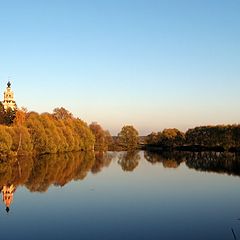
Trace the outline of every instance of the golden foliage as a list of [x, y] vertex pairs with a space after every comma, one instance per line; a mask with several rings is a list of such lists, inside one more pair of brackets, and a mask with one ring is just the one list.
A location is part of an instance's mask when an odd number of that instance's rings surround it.
[[123, 149], [129, 150], [136, 149], [138, 145], [139, 141], [139, 137], [138, 132], [133, 126], [127, 125], [123, 127], [121, 131], [118, 135], [119, 146], [120, 145], [121, 145]]
[[112, 144], [112, 138], [109, 132], [110, 131], [107, 131], [103, 130], [101, 126], [97, 123], [91, 123], [89, 126], [95, 138], [95, 142], [94, 149], [97, 151], [104, 151], [108, 150], [109, 145]]
[[13, 152], [18, 153], [33, 152], [37, 154], [55, 153], [86, 150], [93, 150], [94, 146], [94, 136], [86, 123], [77, 118], [74, 118], [71, 113], [63, 108], [55, 109], [53, 114], [46, 113], [40, 114], [33, 112], [27, 113], [23, 110], [17, 110], [15, 119], [13, 124], [9, 126], [0, 125], [0, 154], [5, 155]]

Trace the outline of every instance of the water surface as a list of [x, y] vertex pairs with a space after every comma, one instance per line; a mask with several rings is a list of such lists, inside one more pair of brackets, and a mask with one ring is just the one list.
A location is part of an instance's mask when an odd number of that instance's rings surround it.
[[[214, 153], [204, 153], [186, 154], [168, 153], [162, 154], [142, 152], [134, 153], [119, 152], [97, 153], [75, 153], [56, 155], [48, 155], [37, 158], [24, 158], [0, 163], [0, 186], [2, 190], [2, 196], [10, 198], [3, 201], [0, 208], [1, 215], [0, 222], [2, 239], [219, 239], [234, 239], [232, 231], [240, 240], [240, 206], [240, 160], [238, 155]], [[6, 212], [6, 204], [8, 208]]]

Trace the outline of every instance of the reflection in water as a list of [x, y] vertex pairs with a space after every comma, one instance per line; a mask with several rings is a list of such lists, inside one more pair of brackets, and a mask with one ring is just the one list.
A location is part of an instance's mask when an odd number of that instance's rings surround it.
[[[239, 221], [237, 219], [239, 212], [240, 189], [239, 184], [240, 178], [234, 177], [223, 177], [219, 174], [199, 174], [195, 171], [208, 171], [240, 176], [240, 154], [212, 153], [184, 153], [168, 152], [164, 153], [142, 152], [77, 152], [65, 154], [44, 155], [37, 157], [24, 157], [0, 162], [0, 187], [2, 202], [0, 214], [4, 213], [6, 217], [0, 217], [0, 224], [4, 230], [1, 236], [6, 239], [99, 239], [99, 235], [104, 239], [126, 239], [130, 236], [134, 239], [215, 239], [219, 240], [232, 239], [239, 239], [240, 233]], [[52, 186], [66, 186], [63, 191], [47, 190]], [[47, 192], [44, 194], [35, 194], [33, 192]], [[8, 238], [7, 234], [11, 231], [12, 236]], [[87, 178], [83, 185], [82, 180]], [[166, 168], [172, 170], [166, 172]], [[94, 187], [97, 191], [91, 191]], [[33, 210], [29, 212], [29, 206]], [[122, 226], [121, 231], [118, 226]]]
[[77, 153], [59, 154], [47, 155], [43, 155], [36, 159], [34, 159], [34, 164], [28, 179], [25, 184], [27, 188], [32, 191], [46, 192], [50, 185], [63, 186], [72, 180], [81, 180], [85, 178], [90, 170], [94, 164], [95, 159], [94, 152], [88, 152], [84, 153], [80, 152], [75, 152]]
[[229, 153], [205, 152], [199, 153], [193, 153], [188, 155], [186, 163], [189, 168], [193, 168], [199, 171], [204, 171], [220, 173], [226, 173], [230, 175], [233, 175], [240, 176], [240, 156], [239, 154]]
[[122, 152], [119, 156], [119, 158], [118, 162], [121, 166], [123, 171], [132, 171], [138, 166], [140, 158], [138, 151], [128, 151], [123, 153]]
[[177, 168], [181, 163], [181, 162], [185, 161], [185, 154], [181, 152], [175, 153], [177, 152], [160, 152], [162, 153], [154, 152], [144, 152], [144, 156], [147, 161], [153, 164], [160, 163], [162, 163], [165, 168]]
[[[22, 157], [18, 159], [12, 159], [7, 162], [0, 162], [0, 186], [15, 186], [24, 185], [31, 191], [37, 191], [42, 192], [47, 191], [50, 185], [63, 186], [72, 180], [81, 180], [85, 178], [90, 171], [95, 174], [101, 171], [103, 167], [108, 167], [112, 160], [114, 154], [99, 152], [75, 152], [75, 153], [43, 155], [36, 158], [28, 157]], [[166, 168], [177, 168], [184, 161], [188, 167], [201, 171], [210, 171], [240, 176], [240, 155], [231, 153], [216, 153], [212, 152], [196, 153], [180, 153], [172, 152], [162, 153], [144, 152], [144, 159], [153, 164], [160, 163]], [[135, 151], [128, 152], [121, 152], [117, 155], [119, 164], [124, 171], [132, 171], [136, 169], [141, 158], [139, 152]]]
[[87, 175], [89, 171], [96, 173], [100, 172], [103, 167], [108, 167], [112, 159], [111, 154], [99, 152], [95, 153], [90, 151], [91, 152], [78, 152], [62, 154], [56, 154], [42, 155], [35, 158], [28, 156], [17, 159], [12, 159], [7, 162], [0, 162], [0, 186], [9, 186], [13, 185], [15, 186], [24, 185], [31, 191], [46, 192], [50, 185], [63, 186], [69, 182], [73, 180], [83, 180]]
[[144, 155], [145, 159], [153, 164], [158, 163], [162, 163], [163, 166], [167, 168], [177, 168], [184, 161], [190, 169], [194, 169], [199, 171], [203, 171], [221, 173], [226, 173], [232, 175], [240, 176], [240, 155], [236, 153], [214, 152], [165, 152], [161, 153], [151, 152], [145, 152]]
[[234, 230], [233, 229], [232, 227], [231, 229], [233, 236], [234, 239], [237, 240], [237, 238]]
[[45, 155], [41, 156], [37, 159], [34, 159], [34, 164], [29, 177], [25, 184], [27, 188], [32, 191], [46, 192], [50, 185], [63, 186], [68, 182], [75, 178], [83, 179], [85, 177], [88, 170], [92, 165], [94, 160], [92, 156], [86, 156], [82, 154], [78, 153], [71, 154], [49, 155]]
[[18, 186], [23, 185], [32, 192], [46, 192], [51, 185], [62, 186], [73, 180], [83, 180], [87, 175], [90, 170], [94, 173], [100, 172], [103, 167], [109, 165], [112, 159], [110, 154], [98, 152], [99, 153], [89, 152], [76, 152], [74, 153], [60, 154], [42, 155], [35, 158], [28, 156], [22, 157], [18, 159], [12, 159], [6, 162], [7, 161], [0, 162], [0, 188], [2, 195], [3, 202], [5, 203], [7, 213], [10, 209], [10, 205], [13, 200], [13, 194]]
[[[99, 173], [103, 167], [108, 167], [112, 161], [113, 155], [112, 153], [96, 152], [75, 152], [75, 153], [43, 155], [36, 158], [28, 157], [22, 157], [18, 159], [12, 159], [8, 161], [0, 162], [0, 186], [3, 190], [3, 186], [15, 186], [24, 185], [31, 191], [46, 192], [50, 185], [63, 186], [73, 180], [83, 180], [90, 171], [94, 174]], [[160, 163], [166, 168], [177, 168], [184, 161], [188, 167], [201, 171], [210, 171], [220, 173], [225, 173], [240, 176], [240, 155], [231, 153], [219, 153], [209, 152], [199, 153], [167, 152], [163, 153], [149, 152], [144, 152], [144, 159], [153, 164]], [[132, 171], [136, 169], [141, 158], [139, 152], [135, 151], [131, 151], [127, 152], [120, 152], [117, 156], [119, 164], [124, 171]]]
[[46, 192], [50, 185], [63, 186], [73, 180], [81, 180], [85, 178], [90, 170], [95, 173], [101, 170], [102, 167], [110, 164], [111, 160], [110, 155], [101, 153], [96, 154], [96, 159], [94, 152], [75, 152], [77, 153], [43, 155], [35, 158], [28, 156], [17, 159], [12, 159], [7, 162], [0, 162], [0, 189], [3, 195], [3, 199], [8, 209], [13, 197], [13, 193], [19, 185], [24, 185], [31, 191]]
[[95, 160], [93, 166], [92, 165], [91, 171], [94, 175], [95, 174], [101, 171], [103, 167], [108, 167], [110, 164], [112, 160], [112, 155], [106, 152], [95, 152]]
[[1, 193], [2, 191], [2, 196], [3, 202], [4, 202], [6, 207], [6, 211], [9, 212], [11, 203], [12, 203], [13, 199], [13, 195], [16, 189], [14, 186], [15, 185], [9, 185], [11, 186], [5, 185], [2, 188]]
[[[0, 162], [0, 189], [2, 193], [3, 201], [6, 206], [6, 211], [9, 211], [13, 198], [13, 194], [18, 186], [23, 185], [32, 192], [46, 192], [51, 185], [62, 186], [73, 180], [83, 180], [89, 172], [96, 174], [100, 172], [104, 167], [108, 167], [112, 160], [114, 154], [107, 152], [75, 152], [75, 153], [43, 155], [35, 158], [29, 157], [22, 157], [18, 159], [12, 159], [8, 161], [4, 161]], [[200, 171], [208, 171], [220, 173], [225, 173], [233, 175], [240, 176], [240, 155], [231, 153], [222, 153], [206, 152], [202, 153], [166, 152], [162, 153], [150, 152], [144, 152], [144, 159], [152, 164], [161, 163], [164, 168], [177, 168], [184, 161], [188, 167]], [[135, 151], [131, 151], [129, 152], [121, 152], [116, 154], [118, 163], [121, 167], [123, 171], [134, 171], [139, 164], [141, 158], [139, 152]]]

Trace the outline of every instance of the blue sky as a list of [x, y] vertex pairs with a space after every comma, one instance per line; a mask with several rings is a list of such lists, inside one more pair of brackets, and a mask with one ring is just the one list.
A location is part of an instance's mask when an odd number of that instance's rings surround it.
[[200, 1], [180, 0], [123, 0], [119, 1], [109, 0], [82, 1], [78, 0], [20, 1], [14, 0], [6, 1], [0, 0], [0, 88], [4, 91], [8, 77], [12, 80], [17, 104], [39, 112], [51, 112], [54, 107], [63, 106], [88, 123], [96, 121], [114, 134], [118, 132], [124, 124], [133, 124], [142, 135], [174, 126], [182, 130], [199, 125], [240, 123], [239, 105], [240, 101], [240, 2], [236, 0], [206, 0]]

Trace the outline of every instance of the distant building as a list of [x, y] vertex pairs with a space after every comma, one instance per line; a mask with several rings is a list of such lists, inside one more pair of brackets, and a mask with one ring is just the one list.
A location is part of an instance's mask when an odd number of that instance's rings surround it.
[[10, 109], [15, 110], [17, 107], [16, 103], [14, 99], [14, 94], [11, 88], [11, 84], [9, 81], [7, 84], [7, 87], [4, 93], [4, 99], [2, 103], [4, 107], [5, 111], [6, 110], [9, 108], [12, 108]]

